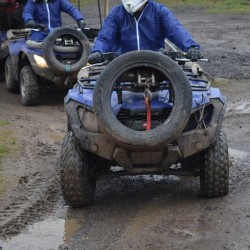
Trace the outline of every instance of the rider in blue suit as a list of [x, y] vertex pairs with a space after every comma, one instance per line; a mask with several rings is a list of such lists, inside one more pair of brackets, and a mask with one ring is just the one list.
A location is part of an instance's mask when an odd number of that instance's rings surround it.
[[89, 60], [90, 63], [100, 62], [102, 59], [102, 53], [107, 52], [118, 52], [122, 54], [134, 50], [148, 50], [159, 51], [160, 48], [164, 48], [164, 39], [167, 38], [180, 49], [190, 55], [190, 50], [192, 53], [192, 59], [198, 59], [201, 57], [200, 52], [200, 46], [192, 38], [188, 32], [180, 23], [167, 7], [160, 3], [150, 0], [122, 0], [122, 4], [114, 7], [104, 21], [103, 27], [98, 36], [94, 44]]
[[[41, 28], [45, 27], [49, 29], [52, 28], [60, 27], [62, 23], [61, 22], [61, 12], [64, 12], [70, 15], [77, 23], [80, 28], [84, 29], [86, 25], [84, 21], [84, 17], [74, 5], [67, 0], [28, 0], [28, 1], [24, 8], [22, 16], [26, 25], [26, 27], [31, 28]], [[30, 39], [37, 41], [43, 40], [47, 34], [46, 32], [42, 31], [39, 32], [33, 31], [31, 35]]]

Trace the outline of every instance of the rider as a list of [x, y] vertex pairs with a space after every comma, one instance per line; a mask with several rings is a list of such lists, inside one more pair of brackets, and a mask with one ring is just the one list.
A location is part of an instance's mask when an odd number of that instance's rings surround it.
[[[70, 15], [77, 23], [80, 28], [84, 29], [86, 25], [84, 21], [84, 17], [74, 5], [67, 0], [28, 0], [24, 8], [22, 16], [24, 20], [25, 24], [27, 28], [40, 28], [42, 29], [60, 27], [62, 23], [61, 20], [61, 12], [64, 12]], [[36, 41], [41, 41], [47, 36], [47, 32], [43, 31], [37, 32], [33, 30], [29, 39]]]
[[163, 5], [152, 0], [121, 0], [122, 4], [114, 7], [104, 21], [103, 27], [100, 32], [94, 44], [89, 60], [90, 64], [98, 63], [103, 61], [102, 53], [107, 52], [117, 52], [121, 54], [135, 50], [148, 50], [159, 51], [160, 48], [164, 48], [164, 39], [167, 38], [178, 47], [178, 48], [187, 53], [187, 57], [194, 61], [202, 57], [200, 51], [200, 46], [194, 41], [189, 33], [184, 28], [166, 6]]

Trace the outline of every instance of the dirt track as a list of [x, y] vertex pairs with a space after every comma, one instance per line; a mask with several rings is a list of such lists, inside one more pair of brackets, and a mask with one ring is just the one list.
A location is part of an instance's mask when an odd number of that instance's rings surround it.
[[[250, 199], [249, 195], [250, 187], [250, 156], [249, 152], [250, 144], [250, 82], [250, 60], [249, 43], [250, 31], [249, 27], [250, 17], [241, 15], [232, 17], [220, 15], [206, 15], [200, 10], [189, 10], [185, 11], [175, 10], [176, 15], [179, 19], [202, 46], [204, 50], [204, 56], [210, 59], [210, 63], [202, 64], [205, 70], [211, 78], [226, 78], [230, 81], [219, 81], [220, 87], [228, 99], [228, 106], [224, 123], [224, 128], [228, 137], [231, 166], [230, 171], [230, 194], [222, 199], [204, 200], [199, 197], [199, 180], [186, 178], [144, 178], [122, 178], [109, 181], [103, 181], [98, 184], [95, 204], [88, 208], [74, 211], [66, 208], [62, 200], [59, 185], [58, 154], [60, 143], [66, 131], [66, 119], [63, 107], [63, 98], [67, 92], [60, 90], [53, 90], [43, 93], [41, 106], [35, 107], [25, 107], [21, 106], [18, 95], [7, 93], [4, 83], [0, 82], [0, 121], [7, 121], [11, 124], [5, 129], [14, 131], [16, 139], [16, 152], [1, 160], [0, 169], [0, 174], [4, 189], [0, 193], [0, 234], [5, 237], [24, 229], [32, 222], [46, 218], [53, 210], [56, 217], [61, 217], [60, 209], [64, 209], [67, 218], [76, 218], [82, 222], [81, 228], [68, 246], [62, 244], [60, 249], [194, 249], [250, 249]], [[90, 26], [97, 21], [86, 16]], [[237, 81], [233, 79], [245, 79]], [[24, 249], [20, 247], [15, 249]]]

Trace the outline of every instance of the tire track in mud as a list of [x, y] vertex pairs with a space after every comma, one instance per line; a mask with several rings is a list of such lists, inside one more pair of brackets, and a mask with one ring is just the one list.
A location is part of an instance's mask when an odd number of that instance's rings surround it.
[[[19, 233], [22, 230], [30, 223], [34, 222], [35, 220], [43, 217], [47, 213], [51, 212], [53, 207], [55, 203], [59, 197], [59, 189], [58, 191], [59, 184], [58, 177], [55, 180], [40, 197], [37, 197], [37, 200], [29, 206], [24, 207], [24, 203], [20, 202], [11, 204], [5, 208], [7, 210], [0, 213], [0, 220], [1, 224], [3, 224], [0, 228], [0, 236], [4, 237]], [[7, 219], [1, 219], [1, 217], [7, 217]]]
[[6, 181], [5, 191], [0, 196], [0, 236], [5, 236], [19, 233], [23, 229], [30, 223], [51, 211], [60, 195], [60, 189], [58, 163], [58, 151], [61, 138], [60, 132], [56, 133], [48, 126], [38, 121], [31, 116], [14, 114], [9, 116], [1, 112], [1, 120], [9, 121], [10, 124], [8, 129], [15, 131], [16, 141], [16, 146], [15, 151], [3, 159], [0, 163], [2, 167], [0, 173]]

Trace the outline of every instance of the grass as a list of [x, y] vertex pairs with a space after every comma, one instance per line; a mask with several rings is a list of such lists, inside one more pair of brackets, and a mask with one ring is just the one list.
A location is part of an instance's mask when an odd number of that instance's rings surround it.
[[161, 0], [159, 1], [165, 4], [169, 7], [175, 8], [178, 7], [196, 7], [203, 8], [207, 9], [207, 12], [212, 13], [219, 13], [240, 14], [249, 14], [250, 12], [250, 0], [178, 0], [174, 1], [170, 0]]
[[0, 193], [2, 193], [5, 189], [5, 180], [3, 176], [1, 174], [2, 170], [1, 159], [5, 156], [13, 151], [16, 146], [16, 141], [15, 136], [13, 131], [7, 129], [9, 124], [11, 124], [7, 121], [4, 121], [0, 120]]
[[1, 174], [2, 168], [0, 164], [0, 195], [5, 189], [6, 185], [4, 184], [6, 184], [4, 179], [2, 175]]
[[[203, 8], [207, 10], [207, 12], [212, 13], [218, 13], [239, 14], [250, 14], [250, 0], [174, 0], [176, 1], [170, 0], [155, 0], [161, 2], [170, 8], [184, 7], [194, 7]], [[80, 6], [84, 8], [84, 5], [92, 3], [97, 5], [97, 0], [72, 0], [70, 1], [77, 7], [78, 5], [78, 1], [80, 1]], [[100, 0], [100, 5], [103, 6], [105, 2], [105, 0]], [[109, 4], [110, 6], [110, 1], [108, 0]]]
[[5, 121], [0, 121], [0, 160], [7, 154], [11, 152], [14, 148], [16, 144], [16, 139], [14, 135], [14, 132], [10, 130], [6, 129], [9, 124], [9, 122]]
[[230, 84], [230, 80], [222, 78], [215, 78], [211, 80], [211, 83], [212, 87], [218, 87], [222, 88], [224, 87], [228, 87], [228, 84]]
[[2, 126], [6, 126], [10, 124], [8, 121], [1, 121], [0, 119], [0, 128]]

